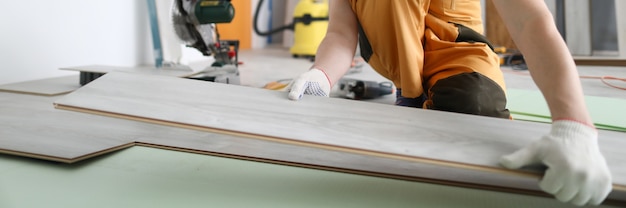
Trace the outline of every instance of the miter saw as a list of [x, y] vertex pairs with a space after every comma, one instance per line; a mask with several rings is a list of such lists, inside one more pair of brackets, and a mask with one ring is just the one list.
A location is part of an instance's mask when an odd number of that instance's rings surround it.
[[186, 46], [194, 48], [201, 52], [205, 56], [213, 56], [215, 61], [211, 66], [206, 68], [200, 75], [191, 78], [196, 79], [226, 83], [239, 84], [238, 59], [239, 40], [220, 40], [216, 24], [221, 23], [229, 23], [233, 20], [235, 12], [234, 8], [230, 0], [174, 0], [171, 12], [174, 30], [177, 35], [183, 42]]

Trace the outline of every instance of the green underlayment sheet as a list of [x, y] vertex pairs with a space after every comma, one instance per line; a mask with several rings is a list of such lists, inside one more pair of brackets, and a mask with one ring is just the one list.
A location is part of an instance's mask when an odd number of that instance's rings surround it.
[[[587, 107], [597, 128], [600, 129], [626, 132], [626, 100], [622, 99], [592, 96], [586, 96]], [[519, 120], [524, 120], [542, 122], [551, 122], [549, 110], [545, 101], [540, 92], [531, 90], [507, 89], [508, 108], [511, 112], [514, 119]]]
[[[143, 147], [133, 147], [128, 149], [75, 164], [61, 164], [12, 156], [0, 155], [0, 208], [42, 207], [49, 208], [108, 208], [112, 207], [127, 208], [169, 208], [173, 207], [196, 208], [224, 207], [229, 208], [307, 208], [330, 207], [353, 208], [379, 208], [383, 207], [402, 208], [424, 207], [433, 208], [472, 208], [495, 207], [520, 208], [531, 207], [574, 208], [575, 206], [549, 198], [471, 189], [356, 175], [224, 158]], [[603, 205], [596, 208], [607, 208], [615, 206]]]

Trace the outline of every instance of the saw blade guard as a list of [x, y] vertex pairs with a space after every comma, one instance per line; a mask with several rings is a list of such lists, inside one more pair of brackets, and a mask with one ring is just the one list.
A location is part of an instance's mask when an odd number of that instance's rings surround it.
[[195, 48], [200, 51], [203, 55], [208, 56], [215, 52], [211, 50], [211, 45], [213, 45], [219, 41], [217, 33], [216, 25], [212, 23], [208, 24], [201, 24], [196, 17], [194, 12], [196, 5], [201, 2], [197, 0], [174, 0], [173, 3], [171, 13], [172, 21], [175, 33], [178, 37], [186, 46]]

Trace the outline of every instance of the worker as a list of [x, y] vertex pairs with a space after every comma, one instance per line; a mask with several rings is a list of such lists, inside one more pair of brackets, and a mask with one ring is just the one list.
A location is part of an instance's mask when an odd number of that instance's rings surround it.
[[[330, 2], [328, 30], [316, 53], [316, 59], [311, 69], [297, 77], [290, 84], [288, 98], [298, 100], [305, 94], [329, 97], [331, 87], [346, 73], [352, 61], [358, 43], [363, 57], [376, 71], [394, 83], [397, 88], [396, 105], [472, 114], [510, 119], [510, 114], [506, 107], [505, 85], [498, 58], [483, 35], [480, 0], [407, 0], [397, 1], [338, 0]], [[500, 163], [507, 168], [515, 169], [528, 165], [542, 163], [548, 167], [539, 184], [540, 188], [560, 201], [580, 205], [598, 205], [606, 198], [612, 188], [612, 178], [604, 158], [598, 147], [598, 135], [586, 107], [575, 64], [554, 23], [553, 18], [543, 0], [510, 1], [506, 0], [492, 0], [519, 49], [524, 55], [532, 77], [547, 101], [552, 117], [551, 131], [534, 143], [511, 154], [502, 157]]]

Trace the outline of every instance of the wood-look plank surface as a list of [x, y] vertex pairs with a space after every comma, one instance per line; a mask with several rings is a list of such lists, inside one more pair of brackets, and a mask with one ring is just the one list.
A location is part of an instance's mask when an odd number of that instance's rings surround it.
[[[481, 179], [470, 171], [452, 171], [444, 167], [426, 167], [422, 164], [401, 161], [391, 162], [387, 159], [285, 144], [185, 129], [148, 124], [64, 111], [54, 110], [50, 104], [59, 97], [45, 97], [7, 93], [0, 93], [0, 125], [0, 153], [9, 154], [68, 163], [75, 162], [130, 146], [138, 145], [249, 160], [353, 173], [443, 184], [451, 184], [441, 179], [453, 181], [456, 186], [477, 187], [471, 183]], [[506, 179], [495, 180], [483, 178], [480, 187], [486, 189], [512, 191], [507, 189], [502, 189], [498, 182]], [[439, 180], [430, 179], [437, 174]], [[528, 183], [532, 190], [534, 183]], [[398, 162], [406, 163], [398, 167]]]
[[155, 138], [139, 138], [136, 145], [165, 149], [247, 160], [293, 166], [327, 170], [380, 177], [466, 187], [534, 195], [546, 195], [538, 188], [536, 179], [481, 171], [406, 161], [330, 150], [267, 141], [219, 134], [214, 134], [201, 137], [185, 137], [175, 136], [171, 139]]
[[[137, 139], [145, 137], [163, 140], [183, 135], [190, 138], [201, 137], [209, 133], [182, 129], [152, 124], [73, 112], [56, 110], [52, 105], [53, 101], [61, 98], [61, 96], [40, 96], [16, 93], [0, 92], [0, 153], [29, 157], [68, 163], [76, 162], [123, 148], [134, 146]], [[166, 132], [176, 132], [176, 134], [170, 134]]]
[[[61, 97], [47, 97], [10, 93], [0, 93], [0, 153], [68, 163], [78, 162], [102, 154], [137, 145], [226, 157], [278, 164], [336, 171], [390, 178], [512, 192], [537, 195], [541, 195], [536, 186], [532, 179], [522, 179], [496, 175], [479, 174], [471, 170], [466, 171], [437, 166], [348, 153], [266, 141], [227, 135], [171, 127], [58, 110], [53, 109], [51, 102]], [[516, 181], [517, 187], [507, 187], [502, 185], [501, 181]], [[519, 189], [520, 185], [527, 189]]]
[[84, 65], [86, 66], [63, 67], [59, 70], [80, 71], [84, 72], [101, 73], [105, 73], [117, 71], [124, 72], [139, 74], [154, 75], [170, 76], [177, 77], [189, 77], [197, 74], [199, 72], [195, 72], [189, 68], [184, 66], [170, 67], [165, 67], [157, 68], [153, 66], [147, 66], [125, 67], [120, 66], [98, 65]]
[[[496, 163], [500, 157], [527, 145], [548, 131], [549, 124], [525, 122], [408, 108], [364, 102], [308, 96], [298, 103], [288, 100], [283, 92], [160, 76], [141, 76], [125, 73], [110, 73], [55, 102], [57, 108], [79, 111], [192, 129], [222, 133], [296, 145], [360, 154], [396, 160], [403, 160], [453, 168], [464, 168], [476, 171], [536, 179], [538, 173], [503, 169]], [[611, 165], [615, 183], [615, 189], [619, 192], [624, 190], [626, 167], [619, 164], [626, 164], [626, 155], [622, 150], [626, 145], [623, 134], [612, 132], [601, 132], [601, 147]]]
[[68, 93], [80, 87], [78, 75], [70, 75], [72, 76], [67, 76], [50, 78], [37, 80], [27, 81], [15, 83], [0, 85], [0, 91], [21, 93], [39, 95], [47, 96], [51, 96], [63, 94]]
[[[513, 193], [548, 197], [552, 197], [539, 189], [537, 179], [493, 172], [487, 172], [479, 170], [452, 167], [394, 159], [315, 148], [226, 135], [222, 134], [211, 134], [200, 136], [191, 136], [186, 132], [167, 131], [167, 134], [178, 136], [154, 138], [145, 137], [137, 139], [137, 145], [142, 146], [216, 156], [276, 164], [317, 169], [327, 170], [354, 174], [446, 185]], [[615, 205], [626, 206], [626, 192], [621, 189], [616, 189], [610, 194], [605, 203]]]
[[[54, 110], [50, 104], [61, 96], [47, 97], [10, 93], [0, 93], [0, 153], [67, 163], [82, 161], [101, 154], [136, 145], [225, 157], [279, 164], [398, 179], [493, 190], [536, 195], [542, 195], [533, 179], [506, 176], [495, 174], [490, 175], [470, 170], [459, 170], [451, 168], [390, 159], [273, 142], [220, 134], [156, 125], [64, 111]], [[517, 185], [513, 187], [505, 186], [513, 183]]]
[[60, 97], [50, 97], [13, 93], [0, 92], [0, 152], [10, 154], [56, 161], [63, 162], [70, 162], [112, 151], [132, 145], [132, 138], [120, 137], [118, 133], [120, 124], [128, 125], [133, 122], [115, 120], [109, 118], [71, 112], [55, 110], [50, 104]]

